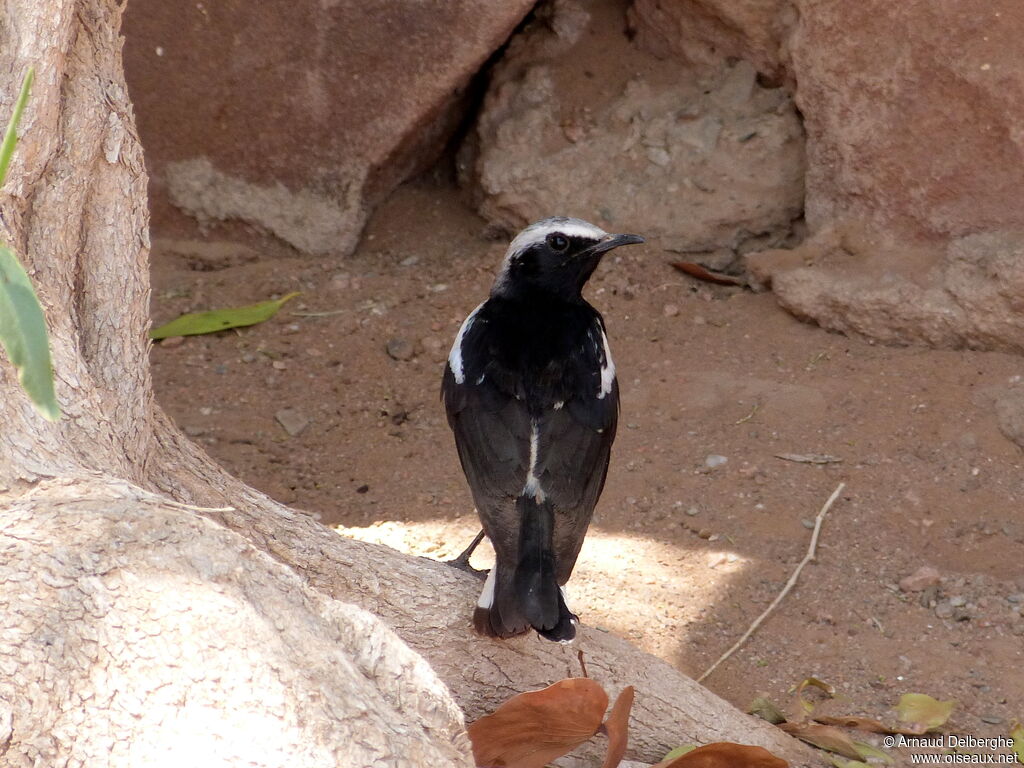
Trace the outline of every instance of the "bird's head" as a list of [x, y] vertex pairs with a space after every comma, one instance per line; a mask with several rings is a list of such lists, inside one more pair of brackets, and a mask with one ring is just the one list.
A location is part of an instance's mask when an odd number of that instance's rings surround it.
[[547, 293], [569, 300], [578, 299], [584, 286], [605, 253], [621, 245], [644, 243], [644, 238], [631, 234], [610, 234], [596, 226], [580, 219], [565, 217], [552, 217], [533, 223], [520, 232], [509, 245], [501, 270], [492, 290], [492, 295], [507, 297], [532, 293]]

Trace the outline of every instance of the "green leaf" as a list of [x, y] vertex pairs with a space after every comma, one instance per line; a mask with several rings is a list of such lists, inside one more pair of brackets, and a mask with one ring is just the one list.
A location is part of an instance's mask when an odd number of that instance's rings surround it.
[[681, 756], [690, 752], [696, 748], [696, 745], [683, 745], [672, 750], [665, 755], [660, 762], [666, 762], [670, 760], [673, 760]]
[[60, 418], [60, 412], [54, 390], [52, 363], [44, 315], [28, 275], [12, 251], [0, 244], [0, 341], [10, 361], [18, 371], [19, 381], [40, 414], [52, 422]]
[[19, 123], [28, 98], [34, 76], [34, 69], [30, 67], [24, 78], [19, 96], [15, 104], [14, 110], [8, 123], [2, 145], [0, 145], [0, 187], [4, 182], [9, 165], [17, 143], [17, 127]]
[[206, 334], [237, 327], [251, 326], [265, 321], [274, 316], [285, 303], [300, 293], [292, 292], [279, 299], [241, 307], [185, 314], [170, 322], [150, 331], [150, 338], [158, 340], [170, 337]]
[[777, 724], [787, 721], [785, 716], [766, 696], [761, 696], [754, 699], [748, 709], [748, 713], [755, 715], [772, 724]]
[[950, 716], [956, 704], [954, 700], [946, 701], [939, 701], [925, 694], [908, 693], [902, 695], [896, 708], [898, 717], [900, 721], [918, 725], [925, 730], [932, 730], [944, 724]]
[[1016, 756], [1018, 762], [1024, 765], [1024, 724], [1016, 723], [1011, 730], [1009, 735], [1013, 740], [1013, 744], [1012, 751]]

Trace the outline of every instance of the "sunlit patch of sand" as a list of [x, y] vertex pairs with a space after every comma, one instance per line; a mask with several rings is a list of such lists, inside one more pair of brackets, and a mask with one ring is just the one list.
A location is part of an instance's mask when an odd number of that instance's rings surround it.
[[[567, 590], [570, 605], [584, 624], [604, 628], [627, 638], [645, 650], [675, 662], [690, 625], [705, 620], [736, 575], [752, 564], [750, 560], [725, 548], [695, 554], [641, 535], [606, 532], [595, 526], [589, 531]], [[454, 558], [471, 540], [479, 529], [472, 517], [457, 521], [402, 522], [384, 521], [365, 527], [335, 527], [340, 534], [362, 541], [384, 544], [407, 554], [443, 560]], [[473, 556], [472, 563], [475, 568], [490, 568], [495, 557], [486, 539]]]

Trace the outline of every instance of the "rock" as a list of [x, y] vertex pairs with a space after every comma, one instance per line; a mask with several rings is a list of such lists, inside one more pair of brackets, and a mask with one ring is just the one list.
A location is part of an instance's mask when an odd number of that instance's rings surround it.
[[160, 340], [158, 347], [166, 349], [174, 348], [182, 346], [186, 341], [186, 337], [182, 336], [175, 337], [170, 337]]
[[996, 396], [995, 409], [1000, 432], [1008, 439], [1015, 443], [1020, 447], [1024, 449], [1024, 387], [1014, 387]]
[[663, 310], [663, 315], [669, 318], [678, 316], [680, 311], [679, 307], [675, 304], [669, 303], [664, 305]]
[[916, 343], [939, 347], [999, 350], [1019, 353], [1024, 351], [1024, 245], [1024, 235], [978, 234], [951, 241], [948, 245], [923, 247], [901, 244], [888, 235], [872, 234], [859, 226], [827, 227], [792, 251], [775, 250], [746, 255], [746, 265], [757, 281], [769, 283], [781, 305], [798, 317], [811, 320], [828, 329], [865, 336], [890, 344]]
[[707, 468], [714, 469], [723, 466], [728, 462], [728, 458], [721, 455], [711, 454], [706, 457], [704, 463]]
[[635, 0], [630, 9], [629, 18], [640, 46], [663, 58], [672, 57], [695, 63], [714, 64], [727, 57], [742, 58], [753, 62], [758, 70], [779, 79], [789, 61], [782, 57], [782, 43], [797, 22], [799, 2], [787, 0], [690, 0], [686, 2], [665, 2], [661, 0]]
[[[621, 15], [609, 14], [609, 3], [593, 3], [591, 32], [574, 45], [565, 45], [548, 26], [535, 22], [515, 38], [494, 73], [481, 115], [459, 156], [461, 180], [472, 188], [481, 213], [494, 225], [512, 231], [540, 217], [559, 214], [580, 216], [613, 231], [638, 231], [668, 250], [688, 253], [727, 250], [730, 254], [785, 241], [803, 202], [803, 133], [788, 92], [757, 85], [755, 68], [742, 61], [710, 71], [685, 70], [636, 49], [621, 31]], [[601, 88], [587, 86], [581, 62], [603, 62], [599, 73]]]
[[441, 4], [345, 0], [294, 3], [284, 0], [261, 2], [258, 13], [240, 13], [221, 3], [189, 3], [184, 9], [156, 0], [136, 0], [124, 17], [124, 66], [150, 174], [155, 229], [173, 220], [172, 202], [190, 214], [205, 219], [239, 218], [270, 230], [299, 249], [313, 253], [346, 253], [354, 247], [368, 210], [401, 181], [432, 164], [461, 120], [470, 80], [531, 9], [533, 0], [457, 0]]
[[309, 419], [296, 410], [288, 408], [278, 410], [275, 414], [275, 418], [278, 422], [285, 430], [289, 436], [294, 437], [302, 433], [310, 423]]
[[[730, 57], [747, 60], [768, 80], [792, 87], [806, 132], [807, 160], [805, 218], [815, 244], [801, 252], [799, 268], [771, 280], [782, 304], [795, 314], [833, 330], [862, 334], [887, 343], [1020, 351], [1024, 348], [1024, 315], [1019, 304], [1024, 278], [1020, 244], [1024, 237], [1024, 208], [1016, 202], [1024, 182], [1024, 146], [1019, 139], [1017, 115], [1024, 111], [1024, 74], [1013, 47], [1024, 32], [1024, 6], [1012, 0], [995, 0], [977, 14], [965, 14], [949, 3], [815, 2], [808, 0], [635, 0], [630, 15], [640, 46], [663, 56], [708, 63]], [[858, 231], [840, 247], [820, 240], [831, 230]], [[969, 114], [976, 130], [964, 130], [963, 114]]]
[[919, 592], [939, 584], [941, 576], [938, 570], [931, 566], [922, 566], [913, 573], [900, 579], [898, 584], [901, 591], [906, 592]]
[[412, 359], [416, 353], [414, 344], [410, 341], [402, 337], [391, 337], [386, 344], [386, 353], [393, 359], [399, 361], [407, 361]]
[[952, 617], [954, 610], [947, 599], [937, 603], [934, 610], [936, 616], [943, 619]]

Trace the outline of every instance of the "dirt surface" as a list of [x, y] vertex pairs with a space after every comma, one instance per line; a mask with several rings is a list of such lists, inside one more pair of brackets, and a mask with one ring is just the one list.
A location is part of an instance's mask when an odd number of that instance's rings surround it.
[[[1024, 375], [1022, 359], [1003, 354], [881, 347], [804, 325], [778, 308], [772, 296], [695, 282], [666, 266], [670, 255], [641, 246], [616, 252], [592, 279], [587, 296], [606, 318], [620, 380], [623, 413], [605, 492], [570, 586], [572, 604], [584, 623], [609, 628], [696, 677], [727, 649], [774, 598], [808, 548], [811, 521], [840, 480], [847, 486], [824, 522], [816, 561], [757, 633], [705, 683], [742, 709], [762, 691], [781, 706], [791, 705], [790, 687], [812, 674], [836, 686], [837, 698], [820, 709], [892, 720], [900, 693], [919, 692], [958, 701], [949, 728], [976, 736], [1004, 735], [1024, 711], [1024, 531], [1021, 449], [1000, 434], [992, 402]], [[449, 185], [423, 180], [399, 189], [375, 215], [354, 258], [312, 261], [240, 227], [217, 227], [200, 239], [183, 220], [174, 238], [154, 240], [152, 313], [157, 324], [186, 311], [251, 303], [296, 290], [303, 291], [274, 320], [249, 329], [158, 344], [151, 354], [158, 398], [183, 429], [241, 479], [351, 535], [438, 559], [456, 555], [478, 528], [437, 393], [447, 351], [463, 317], [485, 297], [504, 249]], [[935, 566], [942, 580], [924, 591], [904, 592], [897, 583], [923, 565]], [[835, 463], [811, 464], [777, 458], [777, 454], [830, 455]]]

